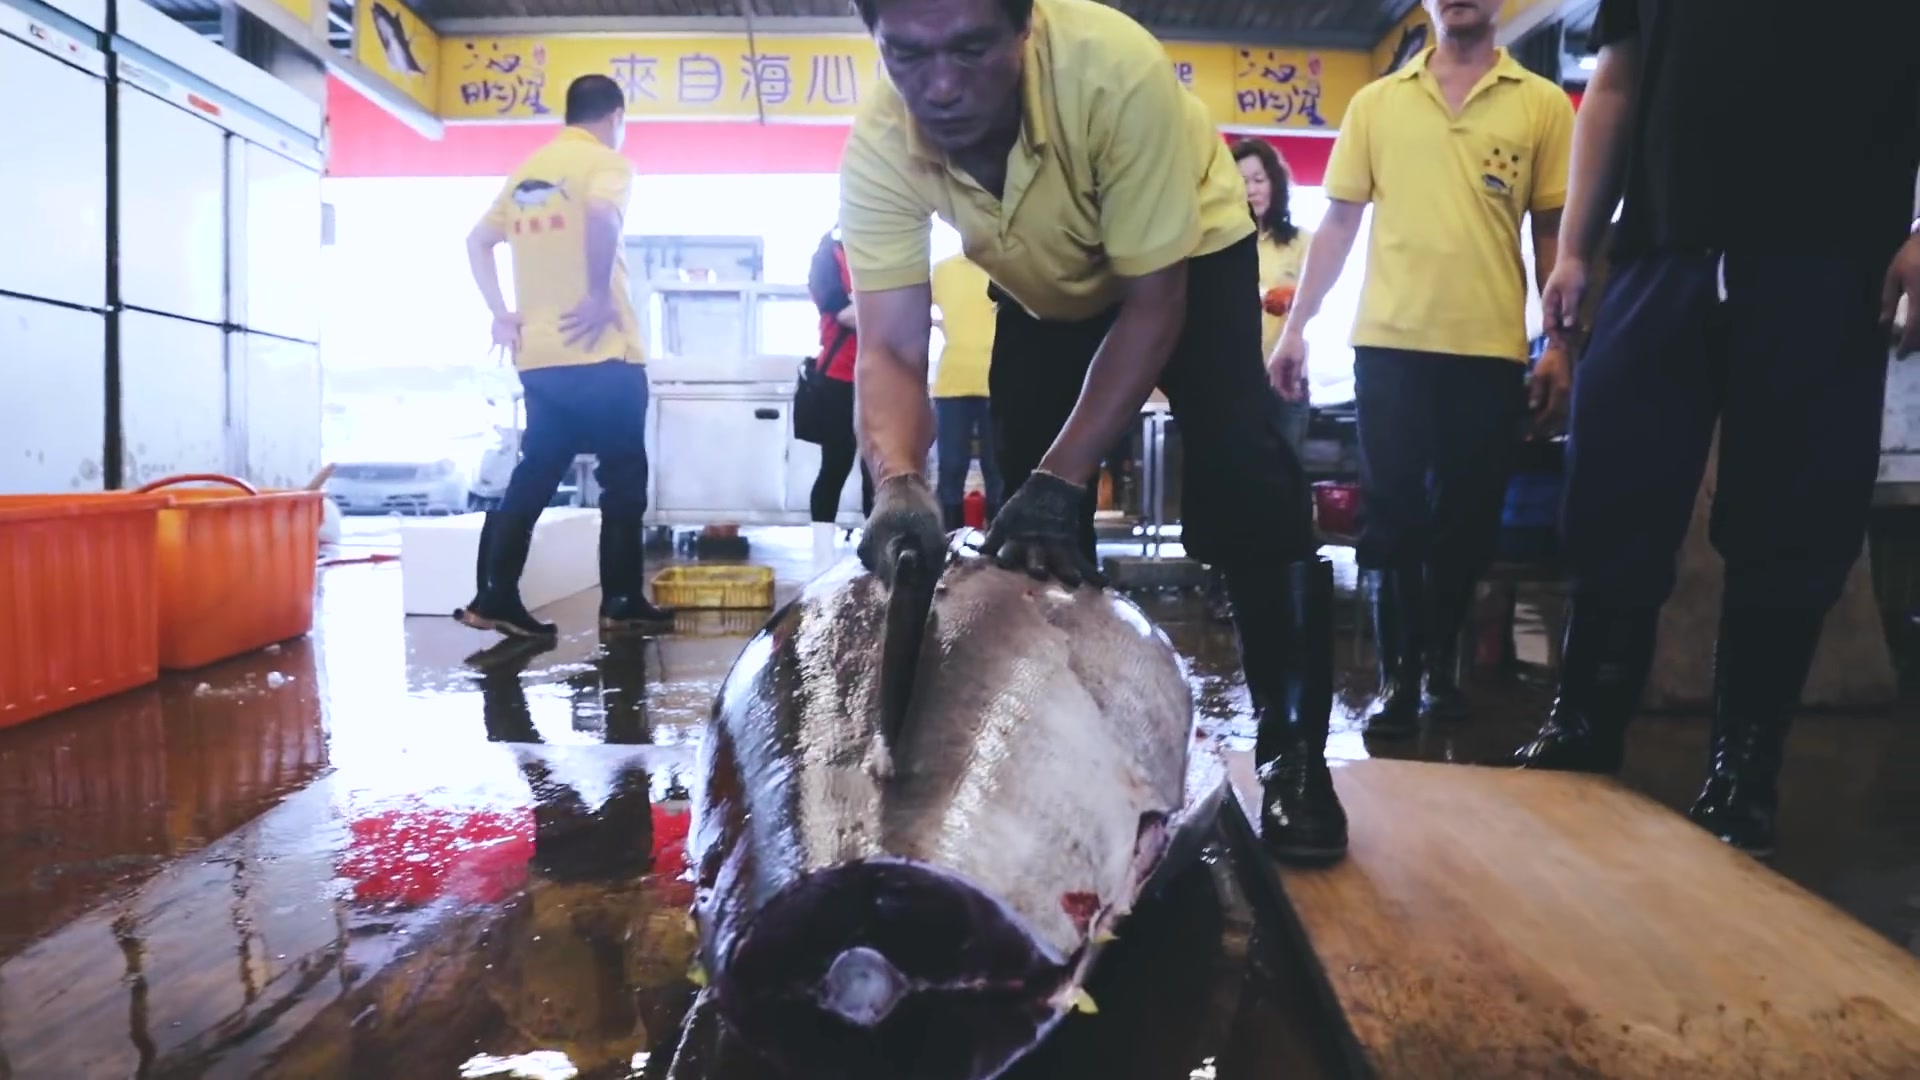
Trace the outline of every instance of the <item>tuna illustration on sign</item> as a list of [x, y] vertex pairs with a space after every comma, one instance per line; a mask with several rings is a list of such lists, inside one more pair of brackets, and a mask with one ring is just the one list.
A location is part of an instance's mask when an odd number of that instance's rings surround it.
[[722, 686], [701, 755], [690, 845], [706, 1002], [731, 1038], [764, 1062], [757, 1075], [813, 1080], [985, 1080], [1002, 1075], [1071, 1011], [1096, 1009], [1083, 987], [1095, 959], [1175, 850], [1218, 810], [1186, 802], [1193, 699], [1182, 665], [1166, 637], [1118, 593], [1044, 585], [973, 554], [951, 553], [914, 633], [910, 680], [899, 699], [899, 599], [851, 558], [818, 577], [748, 643]]
[[565, 202], [568, 198], [564, 180], [558, 184], [536, 179], [527, 179], [515, 186], [511, 198], [516, 206], [523, 209], [542, 209], [556, 195]]
[[393, 71], [414, 75], [425, 75], [425, 69], [415, 57], [413, 44], [409, 39], [405, 26], [397, 11], [387, 5], [375, 2], [372, 11], [372, 19], [388, 65]]
[[1431, 33], [1429, 25], [1422, 21], [1405, 28], [1386, 68], [1381, 74], [1382, 78], [1395, 72], [1426, 48]]

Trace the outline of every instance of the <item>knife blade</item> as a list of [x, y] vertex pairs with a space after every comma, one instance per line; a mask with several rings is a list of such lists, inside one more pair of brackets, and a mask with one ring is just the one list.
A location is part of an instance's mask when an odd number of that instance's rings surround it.
[[903, 546], [895, 555], [892, 585], [885, 609], [879, 682], [881, 736], [890, 750], [897, 745], [903, 729], [928, 626], [939, 569], [937, 564], [916, 546]]

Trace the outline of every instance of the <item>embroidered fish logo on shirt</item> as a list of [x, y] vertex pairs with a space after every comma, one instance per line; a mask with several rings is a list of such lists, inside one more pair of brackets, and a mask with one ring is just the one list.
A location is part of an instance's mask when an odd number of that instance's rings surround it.
[[523, 181], [515, 187], [511, 197], [515, 205], [523, 209], [541, 209], [557, 194], [563, 201], [569, 199], [564, 180], [557, 184], [545, 181], [532, 179]]
[[1504, 152], [1495, 148], [1483, 161], [1482, 182], [1491, 193], [1504, 197], [1511, 197], [1520, 179], [1520, 169], [1521, 155], [1517, 152]]

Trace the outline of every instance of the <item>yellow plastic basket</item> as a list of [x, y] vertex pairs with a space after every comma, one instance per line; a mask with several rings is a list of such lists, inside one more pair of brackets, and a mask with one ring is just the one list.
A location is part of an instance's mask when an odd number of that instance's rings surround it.
[[667, 566], [653, 577], [654, 603], [670, 609], [715, 609], [719, 610], [768, 609], [774, 605], [774, 574], [771, 568], [756, 566], [692, 566]]

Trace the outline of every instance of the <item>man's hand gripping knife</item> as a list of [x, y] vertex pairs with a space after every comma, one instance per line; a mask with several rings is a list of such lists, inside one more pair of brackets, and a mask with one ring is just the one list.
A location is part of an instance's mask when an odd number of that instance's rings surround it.
[[923, 567], [935, 567], [946, 544], [941, 511], [936, 497], [924, 477], [914, 472], [885, 478], [876, 488], [874, 504], [857, 551], [862, 564], [891, 588], [895, 583], [893, 578], [901, 553], [915, 551]]

